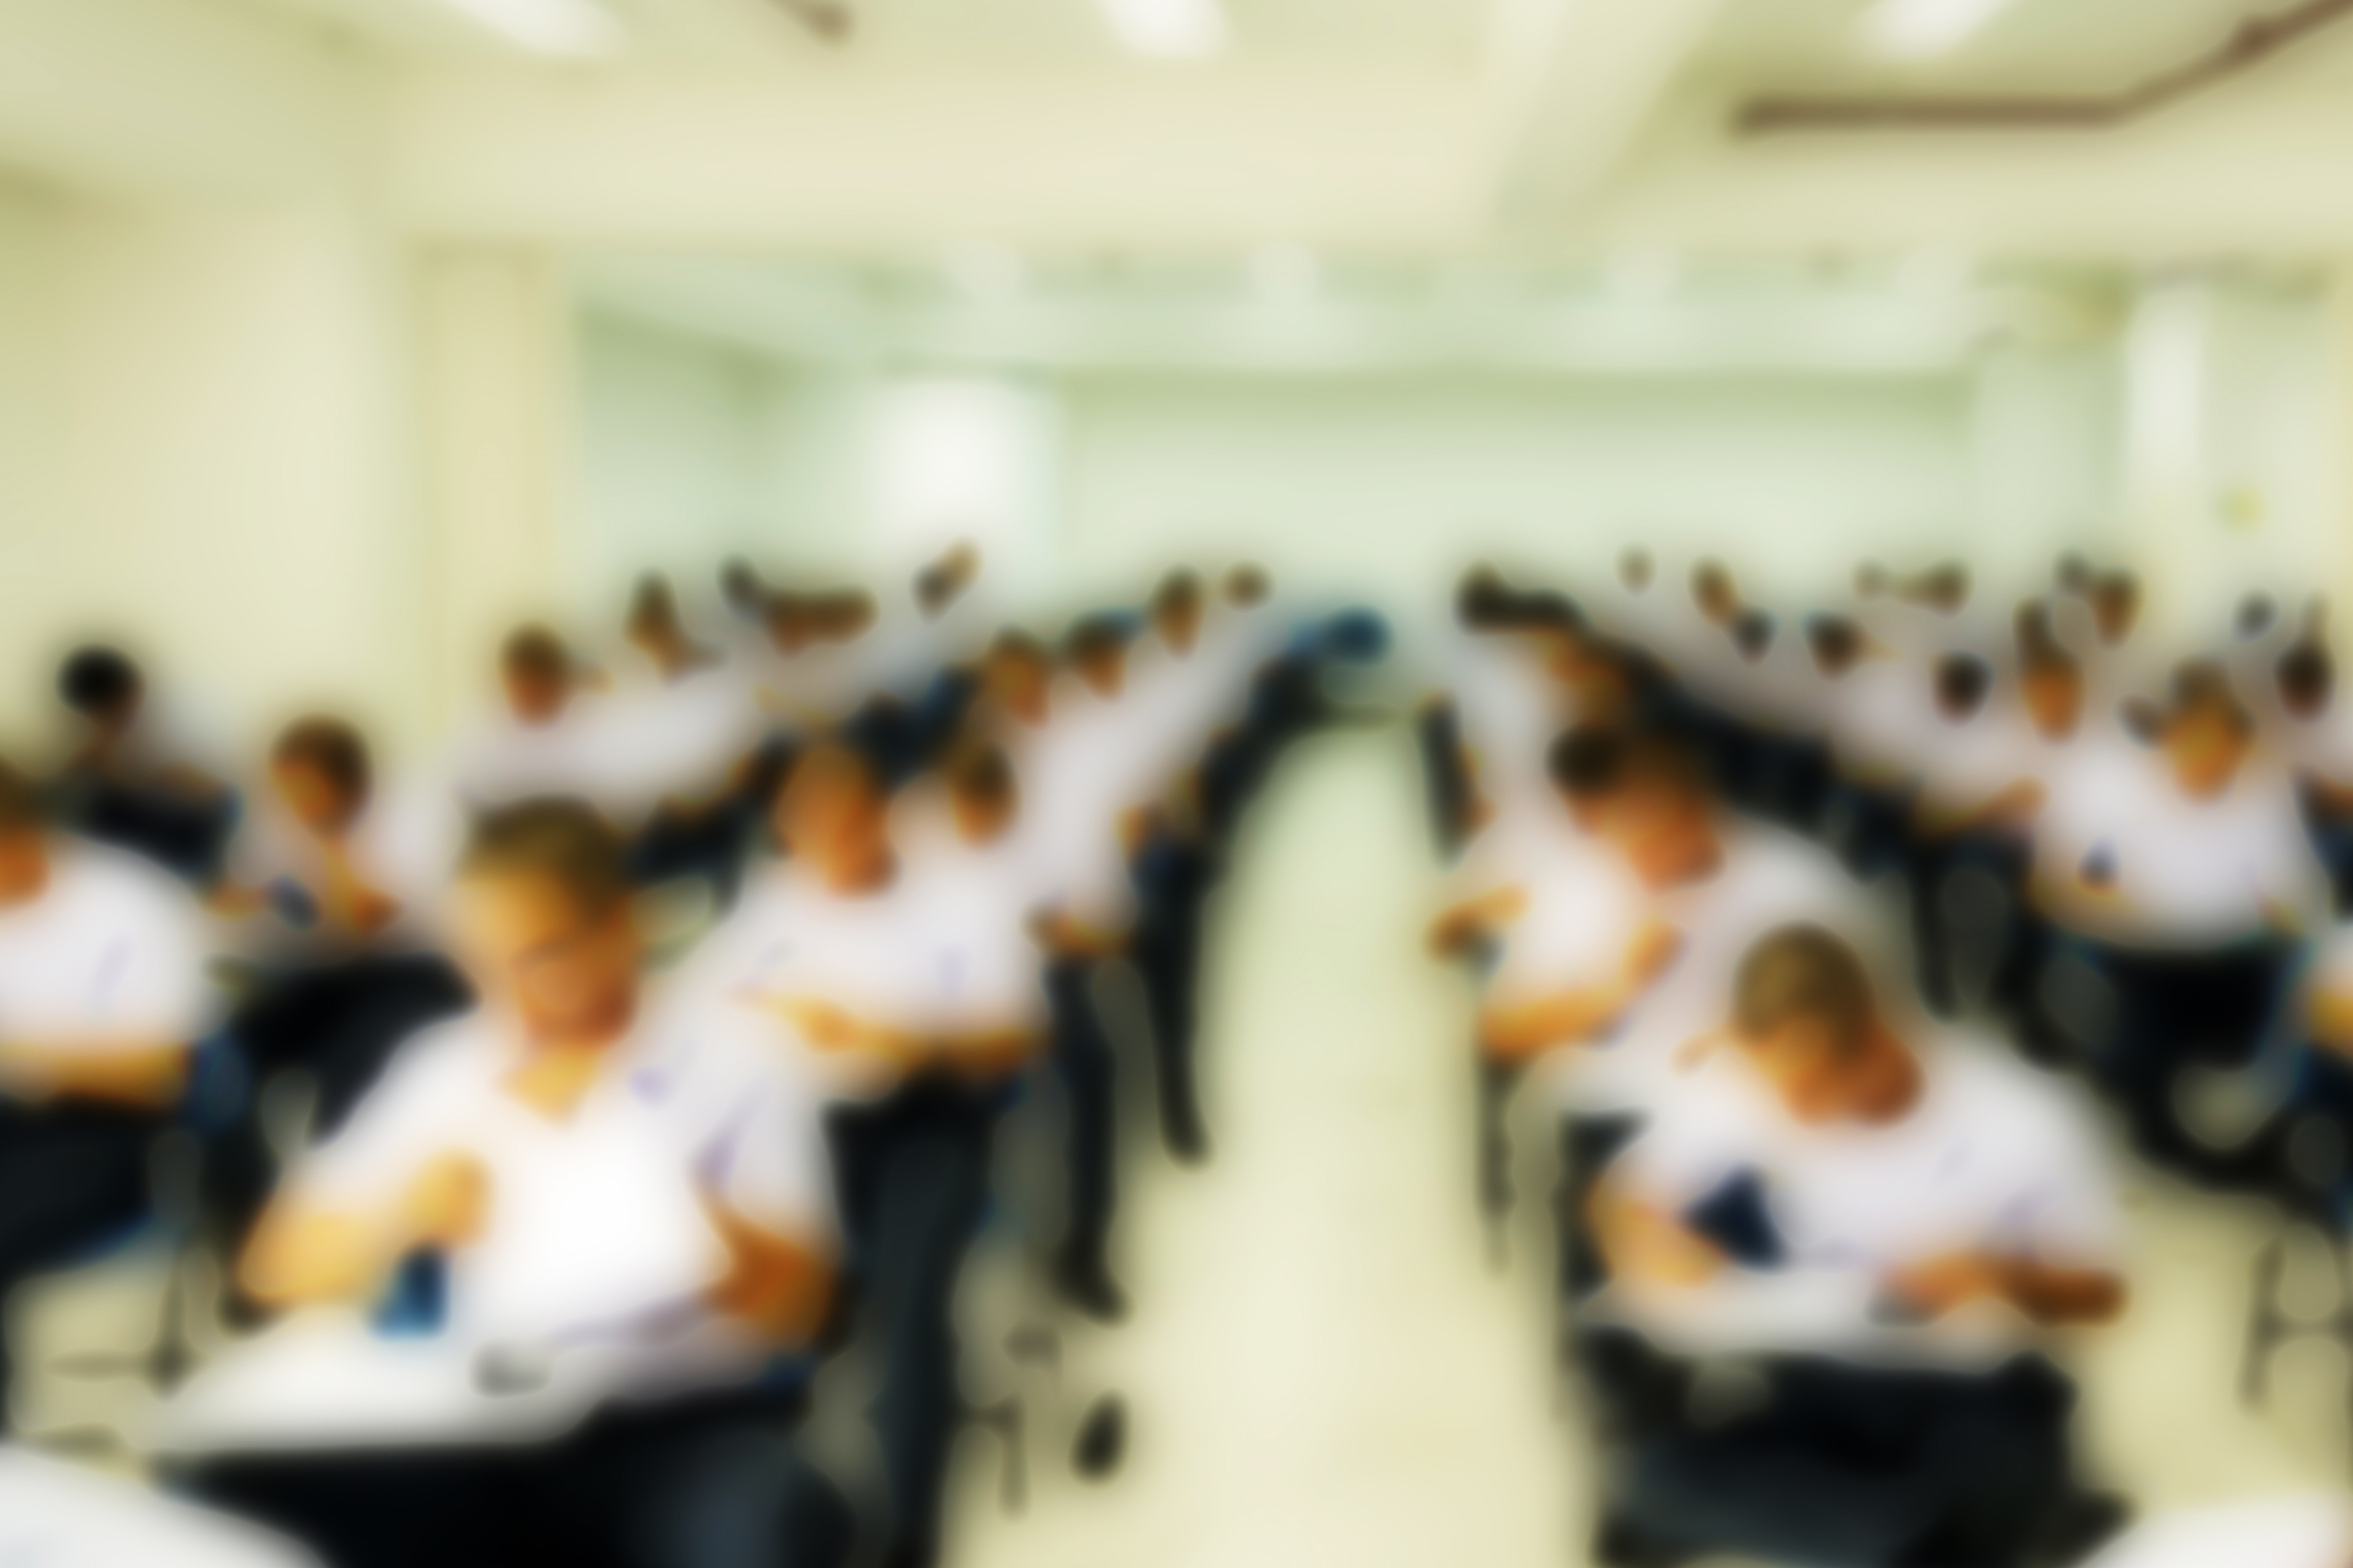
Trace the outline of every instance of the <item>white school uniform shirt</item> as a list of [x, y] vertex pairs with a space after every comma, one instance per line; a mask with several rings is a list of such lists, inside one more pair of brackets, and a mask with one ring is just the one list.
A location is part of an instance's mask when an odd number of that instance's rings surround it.
[[1167, 784], [1160, 756], [1134, 735], [1125, 699], [1101, 699], [1074, 677], [1063, 673], [1053, 679], [1047, 719], [1041, 725], [1008, 724], [1001, 734], [1015, 770], [1024, 817], [1034, 825], [1033, 847], [1056, 905], [1076, 918], [1103, 930], [1124, 930], [1134, 919], [1134, 890], [1118, 825], [1127, 812], [1152, 804]]
[[0, 911], [0, 1037], [99, 1050], [110, 1040], [192, 1042], [208, 1032], [216, 1019], [216, 1003], [203, 972], [209, 952], [199, 912], [179, 883], [141, 859], [108, 847], [51, 837], [48, 881], [37, 899]]
[[1556, 799], [1548, 812], [1528, 809], [1501, 815], [1480, 828], [1450, 881], [1459, 889], [1454, 901], [1514, 885], [1524, 891], [1524, 910], [1497, 932], [1497, 952], [1482, 978], [1483, 1002], [1493, 1007], [1525, 1004], [1607, 978], [1645, 918], [1647, 900], [1620, 858], [1581, 830]]
[[[1677, 1092], [1676, 1059], [1683, 1047], [1720, 1022], [1728, 1007], [1737, 968], [1753, 942], [1775, 928], [1798, 921], [1823, 926], [1874, 957], [1886, 943], [1876, 932], [1884, 927], [1869, 900], [1828, 852], [1791, 833], [1764, 825], [1739, 824], [1721, 828], [1722, 860], [1715, 873], [1702, 879], [1649, 896], [1645, 917], [1660, 919], [1682, 934], [1682, 948], [1608, 1037], [1549, 1058], [1546, 1070], [1554, 1099], [1571, 1110], [1648, 1111], [1663, 1096]], [[1626, 933], [1616, 936], [1621, 952]]]
[[1924, 805], [1958, 812], [1979, 806], [2021, 781], [2034, 780], [2046, 787], [2070, 764], [2069, 739], [2048, 739], [2036, 728], [2014, 689], [1999, 682], [1975, 713], [1960, 721], [1948, 720], [1932, 707], [1929, 721], [1921, 732], [1920, 798]]
[[702, 1300], [729, 1267], [729, 1250], [703, 1208], [706, 1194], [776, 1236], [828, 1250], [837, 1229], [817, 1096], [770, 1041], [726, 1010], [694, 1008], [674, 1014], [657, 1003], [568, 1117], [553, 1120], [516, 1099], [504, 1084], [524, 1056], [500, 1019], [481, 1010], [420, 1034], [404, 1046], [342, 1131], [300, 1160], [288, 1179], [298, 1204], [327, 1212], [396, 1203], [424, 1169], [448, 1153], [472, 1155], [489, 1173], [488, 1209], [482, 1236], [448, 1254], [448, 1335], [462, 1343], [618, 1344], [669, 1335], [711, 1313]]
[[502, 707], [480, 721], [451, 754], [449, 774], [455, 794], [466, 809], [480, 811], [546, 795], [583, 799], [623, 823], [633, 822], [656, 802], [646, 789], [645, 763], [621, 699], [603, 694], [575, 693], [560, 714], [546, 723], [522, 723]]
[[[2178, 788], [2161, 754], [2120, 737], [2094, 734], [2055, 781], [2036, 828], [2032, 892], [2042, 913], [2070, 930], [2112, 943], [2147, 948], [2209, 948], [2274, 931], [2269, 910], [2283, 910], [2299, 930], [2316, 930], [2327, 907], [2327, 878], [2308, 838], [2290, 779], [2277, 770], [2249, 763], [2215, 799], [2195, 800]], [[2081, 877], [2087, 868], [2105, 870], [2110, 897], [2099, 896]]]
[[1922, 739], [1933, 719], [1931, 667], [1911, 654], [1893, 651], [1866, 655], [1841, 675], [1824, 680], [1833, 760], [1841, 775], [1855, 782], [1884, 787], [1898, 786], [1915, 779], [1927, 748]]
[[1797, 1121], [1733, 1046], [1721, 1047], [1681, 1081], [1611, 1169], [1627, 1194], [1672, 1214], [1683, 1214], [1738, 1175], [1756, 1175], [1788, 1270], [1840, 1271], [1876, 1282], [1901, 1268], [1955, 1252], [1985, 1252], [2067, 1268], [2111, 1268], [2119, 1257], [2121, 1226], [2112, 1177], [2100, 1155], [2092, 1117], [2071, 1083], [2028, 1066], [1990, 1043], [1957, 1031], [1923, 1028], [1909, 1035], [1924, 1074], [1922, 1092], [1909, 1112], [1891, 1123], [1810, 1125]]
[[1773, 627], [1767, 645], [1752, 659], [1733, 642], [1731, 661], [1723, 667], [1726, 691], [1736, 697], [1737, 715], [1786, 734], [1811, 737], [1830, 731], [1831, 703], [1828, 682], [1815, 665], [1801, 623], [1794, 616], [1772, 611]]
[[[274, 902], [249, 945], [267, 954], [301, 956], [324, 951], [398, 952], [438, 946], [444, 938], [444, 903], [463, 844], [463, 809], [446, 794], [417, 778], [378, 784], [351, 834], [350, 853], [363, 879], [400, 905], [392, 921], [362, 940], [287, 921]], [[232, 880], [267, 892], [276, 884], [290, 882], [317, 904], [324, 903], [325, 858], [316, 838], [300, 826], [273, 793], [259, 801], [240, 823], [229, 860]]]
[[1035, 818], [1020, 813], [999, 838], [983, 845], [967, 844], [956, 832], [942, 789], [928, 781], [910, 786], [893, 805], [892, 838], [926, 910], [934, 940], [943, 952], [934, 969], [941, 984], [914, 1001], [946, 1032], [979, 1027], [1045, 1026], [1050, 1007], [1044, 983], [1044, 958], [1029, 931], [1030, 918], [1050, 904], [1050, 861], [1039, 852]]
[[1576, 705], [1570, 691], [1540, 667], [1534, 646], [1525, 638], [1505, 635], [1458, 632], [1451, 643], [1449, 679], [1461, 735], [1480, 795], [1503, 816], [1559, 809], [1549, 778], [1548, 751], [1557, 736], [1575, 722]]
[[233, 787], [242, 776], [226, 724], [179, 691], [149, 689], [143, 694], [136, 713], [112, 750], [112, 766], [121, 775], [133, 780], [147, 779], [174, 769], [193, 769]]

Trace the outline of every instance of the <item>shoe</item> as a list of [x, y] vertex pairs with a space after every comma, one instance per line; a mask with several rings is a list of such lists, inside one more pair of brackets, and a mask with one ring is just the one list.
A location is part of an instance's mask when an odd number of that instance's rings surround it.
[[1073, 1444], [1072, 1463], [1075, 1473], [1089, 1480], [1103, 1480], [1116, 1472], [1124, 1458], [1127, 1422], [1124, 1399], [1115, 1393], [1101, 1396], [1089, 1412]]
[[1125, 1319], [1128, 1310], [1127, 1298], [1101, 1258], [1065, 1249], [1057, 1257], [1050, 1276], [1056, 1291], [1067, 1302], [1098, 1323], [1113, 1324]]
[[2129, 1500], [2110, 1492], [2078, 1491], [2058, 1502], [2038, 1530], [2022, 1561], [2035, 1568], [2069, 1568], [2084, 1561], [2121, 1532], [2134, 1518], [2134, 1508]]
[[1187, 1105], [1165, 1110], [1162, 1120], [1163, 1142], [1172, 1158], [1185, 1166], [1198, 1167], [1207, 1163], [1210, 1153], [1208, 1138], [1197, 1108]]

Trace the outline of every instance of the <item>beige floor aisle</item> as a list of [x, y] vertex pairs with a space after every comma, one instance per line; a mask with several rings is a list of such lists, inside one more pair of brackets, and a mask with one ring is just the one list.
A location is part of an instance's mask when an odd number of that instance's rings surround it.
[[958, 1562], [986, 1568], [1162, 1568], [1345, 1563], [1359, 1568], [1574, 1562], [1567, 1451], [1550, 1411], [1541, 1301], [1527, 1276], [1487, 1273], [1468, 1200], [1467, 1089], [1458, 1041], [1466, 1025], [1461, 989], [1419, 955], [1419, 922], [1435, 893], [1408, 742], [1394, 731], [1324, 739], [1300, 748], [1259, 810], [1219, 916], [1207, 983], [1208, 1075], [1218, 1158], [1204, 1173], [1174, 1173], [1155, 1158], [1138, 1176], [1127, 1224], [1134, 1321], [1081, 1347], [1086, 1367], [1127, 1392], [1135, 1415], [1135, 1447], [1124, 1474], [1099, 1489], [1077, 1482], [1050, 1455], [1028, 1518], [1002, 1520], [987, 1505], [976, 1466]]

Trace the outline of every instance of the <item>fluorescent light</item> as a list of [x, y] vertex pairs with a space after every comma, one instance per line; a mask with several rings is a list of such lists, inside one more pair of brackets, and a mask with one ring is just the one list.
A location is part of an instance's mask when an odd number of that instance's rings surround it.
[[577, 56], [610, 53], [622, 44], [622, 32], [614, 16], [595, 0], [441, 0], [446, 5], [514, 43], [541, 53]]
[[1227, 41], [1227, 20], [1219, 0], [1099, 0], [1110, 26], [1127, 47], [1140, 54], [1173, 58], [1198, 58], [1218, 52]]
[[1949, 52], [1987, 24], [2013, 0], [1881, 0], [1862, 17], [1862, 27], [1866, 39], [1878, 53], [1901, 58], [1923, 58]]

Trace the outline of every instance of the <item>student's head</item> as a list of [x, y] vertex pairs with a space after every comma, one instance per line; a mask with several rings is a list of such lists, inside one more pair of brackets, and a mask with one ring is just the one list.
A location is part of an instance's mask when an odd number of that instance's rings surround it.
[[1836, 1120], [1853, 1109], [1855, 1082], [1874, 1067], [1879, 1030], [1873, 991], [1864, 964], [1850, 946], [1819, 925], [1783, 925], [1757, 940], [1744, 955], [1735, 980], [1730, 1035], [1743, 1057], [1797, 1120], [1813, 1124]]
[[1728, 627], [1741, 608], [1737, 586], [1728, 568], [1720, 561], [1710, 557], [1695, 564], [1691, 574], [1691, 587], [1694, 602], [1704, 618], [1716, 625]]
[[1064, 663], [1098, 696], [1113, 699], [1122, 691], [1124, 677], [1126, 635], [1117, 620], [1108, 616], [1092, 616], [1081, 619], [1068, 631], [1062, 649]]
[[2200, 798], [2216, 795], [2228, 787], [2253, 750], [2256, 732], [2253, 716], [2235, 695], [2221, 667], [2210, 660], [2193, 660], [2179, 668], [2174, 678], [2171, 701], [2162, 719], [2157, 738], [2179, 786], [2188, 795]]
[[1221, 592], [1228, 604], [1238, 608], [1253, 607], [1265, 602], [1271, 591], [1271, 581], [1266, 571], [1256, 563], [1243, 562], [1229, 568], [1222, 578]]
[[73, 651], [60, 667], [58, 680], [58, 698], [69, 710], [100, 729], [114, 729], [126, 725], [135, 717], [144, 694], [144, 679], [137, 664], [119, 648], [93, 644]]
[[1826, 678], [1836, 679], [1849, 672], [1862, 658], [1863, 637], [1860, 626], [1849, 616], [1823, 614], [1809, 617], [1805, 628], [1808, 646], [1817, 670]]
[[2097, 571], [2088, 558], [2079, 552], [2070, 552], [2060, 555], [2054, 564], [2053, 584], [2060, 593], [2087, 599], [2094, 591], [2098, 576]]
[[1501, 574], [1492, 565], [1481, 564], [1467, 570], [1458, 581], [1455, 595], [1455, 612], [1458, 624], [1466, 630], [1476, 632], [1496, 632], [1510, 628], [1518, 606], [1517, 598]]
[[1744, 608], [1734, 616], [1729, 630], [1734, 646], [1746, 661], [1753, 663], [1762, 658], [1770, 648], [1776, 634], [1777, 622], [1769, 613], [1755, 608]]
[[1967, 567], [1958, 562], [1947, 562], [1934, 565], [1915, 574], [1903, 584], [1903, 596], [1909, 601], [1943, 614], [1956, 613], [1966, 604], [1969, 595], [1971, 579]]
[[1888, 593], [1892, 585], [1891, 573], [1883, 564], [1874, 561], [1866, 561], [1858, 564], [1853, 573], [1853, 590], [1856, 597], [1863, 599], [1876, 598]]
[[1037, 723], [1046, 716], [1054, 664], [1052, 651], [1037, 637], [1020, 628], [1008, 627], [992, 640], [981, 661], [982, 689], [996, 703], [1024, 723]]
[[1163, 577], [1153, 594], [1149, 615], [1155, 634], [1165, 645], [1180, 653], [1189, 651], [1198, 637], [1206, 608], [1206, 594], [1200, 575], [1190, 569], [1177, 568]]
[[1579, 826], [1608, 843], [1641, 874], [1662, 879], [1676, 876], [1715, 847], [1714, 801], [1698, 763], [1685, 748], [1663, 735], [1588, 723], [1569, 730], [1555, 740], [1547, 758], [1549, 777]]
[[2141, 589], [2137, 579], [2131, 573], [2120, 571], [2101, 574], [2090, 588], [2089, 601], [2097, 635], [2104, 645], [2116, 646], [2127, 638], [2137, 623], [2141, 606]]
[[47, 887], [49, 868], [48, 823], [46, 800], [38, 787], [13, 765], [0, 760], [0, 909], [18, 906], [37, 899]]
[[620, 834], [584, 801], [548, 798], [527, 801], [489, 812], [475, 821], [457, 870], [450, 907], [453, 945], [464, 967], [488, 1003], [509, 1013], [529, 1044], [543, 1047], [607, 1043], [628, 1028], [636, 1006], [641, 951]]
[[879, 614], [873, 595], [861, 589], [846, 589], [820, 595], [807, 603], [811, 632], [816, 640], [832, 643], [849, 643], [865, 635], [873, 626]]
[[969, 846], [995, 842], [1009, 831], [1018, 812], [1018, 794], [1014, 771], [1004, 750], [992, 742], [974, 739], [953, 748], [941, 766], [958, 837]]
[[2278, 616], [2278, 605], [2269, 594], [2254, 592], [2242, 596], [2233, 614], [2232, 624], [2234, 635], [2242, 640], [2252, 640], [2261, 637], [2272, 627]]
[[1621, 584], [1630, 592], [1640, 594], [1647, 591], [1655, 576], [1655, 562], [1651, 552], [1642, 547], [1630, 547], [1621, 552], [1618, 561], [1618, 574]]
[[571, 698], [575, 675], [567, 646], [557, 633], [543, 624], [533, 623], [517, 628], [507, 638], [501, 652], [501, 674], [505, 698], [511, 712], [519, 721], [531, 725], [549, 724], [561, 717]]
[[920, 612], [926, 619], [940, 616], [958, 597], [977, 574], [980, 560], [978, 549], [969, 542], [958, 542], [916, 574], [913, 591]]
[[787, 656], [799, 653], [818, 639], [818, 630], [819, 622], [816, 602], [805, 595], [780, 590], [766, 595], [758, 613], [764, 633], [776, 651]]
[[747, 618], [758, 618], [764, 614], [768, 591], [758, 572], [748, 560], [736, 555], [726, 560], [720, 570], [720, 585], [723, 603], [736, 615]]
[[845, 887], [861, 884], [889, 864], [888, 795], [871, 759], [857, 748], [835, 738], [812, 744], [797, 757], [776, 798], [772, 822], [777, 838], [791, 858], [811, 868], [826, 881]]
[[2300, 721], [2316, 720], [2328, 710], [2333, 698], [2334, 665], [2326, 637], [2326, 602], [2316, 598], [2308, 608], [2296, 638], [2274, 663], [2274, 681], [2282, 706], [2291, 717]]
[[1943, 656], [1936, 661], [1933, 673], [1936, 705], [1939, 715], [1949, 722], [1962, 722], [1975, 716], [1982, 708], [1991, 689], [1992, 671], [1988, 662], [1971, 654], [1955, 653]]
[[348, 832], [364, 809], [371, 791], [372, 771], [368, 747], [356, 727], [336, 717], [316, 715], [301, 719], [281, 731], [271, 749], [269, 773], [271, 787], [290, 814], [304, 828], [322, 837], [337, 837]]
[[667, 577], [656, 572], [640, 575], [634, 586], [626, 620], [626, 634], [632, 646], [650, 654], [659, 654], [674, 647], [684, 636], [673, 591]]
[[2016, 622], [2019, 661], [2019, 690], [2021, 702], [2039, 733], [2049, 739], [2062, 739], [2073, 734], [2080, 721], [2085, 691], [2081, 666], [2052, 634], [2048, 607], [2032, 600], [2020, 607]]

